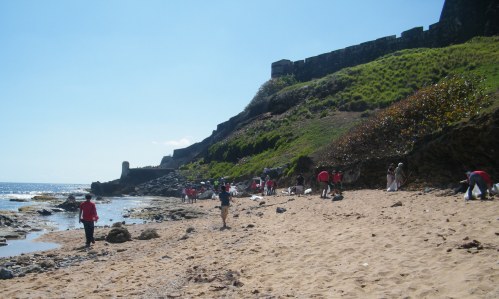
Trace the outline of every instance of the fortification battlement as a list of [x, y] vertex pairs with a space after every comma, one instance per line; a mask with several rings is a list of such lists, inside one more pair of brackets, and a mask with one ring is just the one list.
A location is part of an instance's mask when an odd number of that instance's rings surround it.
[[490, 36], [499, 34], [499, 5], [497, 0], [446, 0], [438, 23], [430, 25], [428, 30], [423, 30], [423, 27], [416, 27], [403, 32], [398, 38], [394, 35], [381, 38], [316, 56], [293, 62], [284, 58], [271, 64], [271, 78], [276, 78], [286, 75], [294, 75], [296, 79], [302, 82], [321, 77], [344, 68], [370, 62], [380, 57], [403, 49], [444, 47], [449, 45], [463, 43], [476, 36]]

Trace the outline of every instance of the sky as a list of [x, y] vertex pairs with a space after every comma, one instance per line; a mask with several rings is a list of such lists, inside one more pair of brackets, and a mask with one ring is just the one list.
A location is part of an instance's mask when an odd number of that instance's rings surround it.
[[172, 155], [173, 151], [203, 140], [221, 123], [243, 111], [263, 83], [270, 79], [271, 63], [283, 59], [295, 61], [391, 35], [400, 36], [401, 32], [421, 25], [426, 29], [439, 20], [444, 0], [185, 0], [0, 0], [0, 182], [65, 183], [89, 184], [96, 181], [105, 182], [120, 178], [122, 161], [128, 161], [131, 168], [159, 165], [163, 156]]

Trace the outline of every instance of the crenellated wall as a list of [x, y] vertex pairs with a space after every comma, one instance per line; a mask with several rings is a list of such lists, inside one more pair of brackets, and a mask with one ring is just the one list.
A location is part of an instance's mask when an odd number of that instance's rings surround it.
[[475, 36], [490, 36], [499, 34], [499, 5], [497, 0], [446, 0], [438, 23], [429, 26], [429, 29], [425, 31], [421, 26], [403, 32], [398, 38], [394, 35], [381, 38], [316, 56], [293, 62], [284, 58], [271, 64], [271, 77], [275, 78], [289, 74], [293, 74], [298, 81], [307, 81], [315, 78], [319, 78], [344, 68], [370, 62], [380, 57], [399, 50], [424, 47], [442, 47], [465, 42]]
[[[429, 29], [425, 31], [421, 26], [402, 32], [398, 38], [394, 35], [380, 38], [375, 40], [301, 60], [293, 62], [285, 59], [272, 63], [272, 79], [287, 74], [294, 74], [299, 81], [307, 81], [313, 78], [319, 78], [344, 68], [372, 61], [382, 56], [399, 50], [422, 47], [440, 47], [464, 42], [475, 36], [488, 36], [499, 34], [499, 13], [498, 0], [446, 0], [441, 15], [439, 22], [429, 26]], [[165, 168], [176, 168], [205, 154], [211, 145], [223, 139], [229, 134], [258, 116], [247, 111], [243, 112], [218, 125], [211, 135], [202, 141], [185, 148], [174, 150], [173, 156], [162, 161], [160, 167]]]

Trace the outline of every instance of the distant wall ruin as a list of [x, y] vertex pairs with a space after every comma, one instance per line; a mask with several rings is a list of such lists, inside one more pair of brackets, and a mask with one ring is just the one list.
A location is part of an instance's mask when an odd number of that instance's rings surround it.
[[439, 22], [429, 26], [429, 29], [425, 31], [421, 26], [403, 32], [398, 38], [394, 35], [381, 38], [316, 56], [293, 62], [284, 58], [271, 64], [271, 77], [276, 78], [291, 74], [299, 81], [307, 81], [315, 78], [319, 78], [342, 69], [369, 62], [393, 52], [405, 49], [418, 48], [431, 48], [442, 47], [465, 42], [476, 36], [490, 36], [499, 34], [499, 2], [495, 0], [446, 0], [442, 10]]

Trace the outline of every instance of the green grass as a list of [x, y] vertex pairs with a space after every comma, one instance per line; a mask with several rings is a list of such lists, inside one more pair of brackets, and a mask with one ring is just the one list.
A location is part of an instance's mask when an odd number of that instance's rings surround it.
[[[268, 114], [265, 119], [255, 121], [238, 130], [224, 140], [213, 145], [204, 159], [185, 165], [182, 170], [191, 178], [201, 177], [208, 178], [227, 176], [238, 178], [247, 178], [261, 173], [264, 168], [269, 167], [287, 166], [287, 174], [292, 175], [296, 168], [299, 160], [304, 157], [315, 156], [341, 137], [360, 121], [362, 115], [368, 117], [374, 113], [362, 111], [384, 108], [415, 94], [420, 89], [432, 86], [450, 76], [464, 74], [469, 76], [482, 78], [478, 87], [486, 93], [496, 92], [499, 88], [499, 37], [479, 37], [467, 43], [444, 48], [432, 49], [415, 49], [405, 50], [388, 55], [366, 64], [344, 69], [319, 79], [306, 82], [298, 82], [291, 76], [270, 80], [264, 83], [246, 109], [253, 116]], [[495, 96], [491, 106], [499, 105]], [[357, 113], [338, 111], [359, 111]]]

